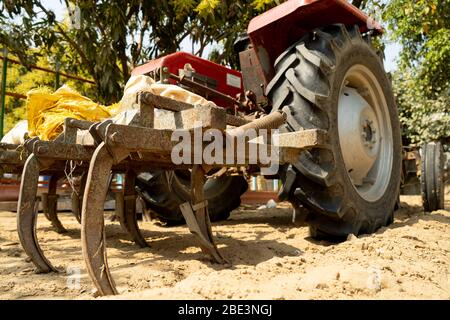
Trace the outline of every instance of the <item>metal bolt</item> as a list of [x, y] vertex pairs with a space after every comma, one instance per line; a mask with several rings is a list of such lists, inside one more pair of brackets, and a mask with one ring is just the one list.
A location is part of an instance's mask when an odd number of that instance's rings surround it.
[[118, 144], [123, 143], [123, 141], [122, 136], [117, 132], [115, 132], [111, 134], [109, 138], [110, 138], [110, 141], [114, 144]]
[[47, 152], [48, 152], [48, 148], [45, 146], [38, 146], [36, 151], [37, 151], [38, 154], [43, 154]]

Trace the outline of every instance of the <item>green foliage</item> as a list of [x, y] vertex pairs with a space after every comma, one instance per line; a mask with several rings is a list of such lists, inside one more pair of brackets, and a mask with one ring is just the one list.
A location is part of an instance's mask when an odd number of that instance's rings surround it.
[[271, 7], [273, 7], [274, 3], [279, 5], [280, 1], [266, 0], [254, 0], [253, 2], [252, 0], [252, 5], [255, 9], [256, 11], [261, 12], [266, 10]]
[[400, 69], [405, 70], [409, 68], [418, 82], [420, 89], [427, 98], [434, 98], [440, 96], [443, 92], [449, 89], [450, 59], [450, 0], [423, 0], [417, 1], [393, 0], [386, 7], [384, 18], [388, 21], [393, 40], [397, 41], [401, 44], [403, 48], [400, 59]]
[[181, 19], [183, 15], [188, 14], [194, 10], [196, 8], [197, 2], [196, 0], [173, 0], [171, 3], [173, 6], [177, 15], [177, 19]]
[[[222, 1], [215, 9], [213, 13], [206, 18], [201, 18], [198, 25], [199, 35], [206, 37], [208, 43], [217, 43], [217, 45], [212, 49], [208, 58], [213, 61], [230, 67], [235, 69], [239, 68], [238, 56], [234, 53], [233, 46], [238, 36], [245, 32], [251, 19], [261, 13], [283, 2], [278, 0], [261, 0], [239, 1], [227, 1]], [[195, 35], [193, 38], [195, 42], [198, 39]], [[199, 43], [203, 42], [199, 38]]]
[[209, 15], [213, 15], [220, 2], [219, 0], [201, 0], [197, 6], [195, 10], [196, 11], [198, 12], [201, 17], [206, 17]]
[[414, 145], [419, 145], [428, 141], [438, 140], [445, 137], [450, 137], [450, 98], [448, 94], [443, 94], [436, 96], [432, 99], [429, 99], [419, 91], [416, 80], [411, 73], [403, 71], [394, 73], [394, 91], [399, 109], [400, 120], [403, 126], [403, 134], [407, 144]]
[[392, 35], [391, 38], [402, 45], [399, 66], [393, 78], [393, 84], [405, 137], [412, 144], [418, 144], [425, 141], [436, 140], [450, 136], [450, 19], [450, 0], [421, 0], [417, 1], [397, 0], [392, 0], [385, 6], [383, 18], [387, 21]]

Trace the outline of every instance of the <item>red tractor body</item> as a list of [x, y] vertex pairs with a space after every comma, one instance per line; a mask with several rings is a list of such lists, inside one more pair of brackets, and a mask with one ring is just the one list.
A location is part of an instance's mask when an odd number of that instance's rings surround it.
[[[190, 79], [209, 88], [213, 89], [231, 97], [235, 97], [238, 94], [243, 92], [242, 74], [240, 72], [201, 58], [185, 52], [177, 52], [151, 61], [134, 69], [132, 75], [148, 74], [155, 79], [159, 80], [163, 83], [167, 83], [176, 84], [176, 80], [170, 78], [170, 73], [181, 77], [181, 74]], [[215, 96], [207, 97], [218, 105], [225, 107], [231, 107], [230, 102]]]

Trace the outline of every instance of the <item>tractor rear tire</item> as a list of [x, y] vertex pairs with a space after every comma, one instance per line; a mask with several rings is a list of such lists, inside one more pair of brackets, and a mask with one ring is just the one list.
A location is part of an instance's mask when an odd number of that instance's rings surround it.
[[[310, 227], [311, 237], [343, 240], [350, 234], [372, 233], [393, 221], [393, 213], [399, 193], [402, 155], [400, 127], [395, 103], [390, 84], [379, 57], [370, 45], [369, 39], [363, 37], [357, 27], [346, 27], [342, 25], [332, 25], [309, 33], [279, 56], [275, 63], [275, 76], [268, 85], [266, 92], [272, 104], [272, 111], [283, 110], [287, 115], [287, 123], [279, 129], [285, 132], [309, 129], [320, 129], [327, 132], [329, 146], [302, 151], [297, 162], [284, 167], [280, 174], [284, 184], [281, 193], [296, 206], [301, 205], [310, 210], [306, 220]], [[364, 161], [355, 161], [361, 156]]]
[[421, 192], [424, 210], [428, 212], [439, 210], [444, 208], [444, 151], [440, 142], [429, 142], [431, 143], [424, 144], [422, 148], [421, 165], [421, 174], [420, 178], [421, 186]]
[[[160, 220], [170, 225], [176, 225], [186, 223], [179, 207], [183, 203], [190, 201], [191, 197], [190, 192], [190, 175], [189, 171], [172, 171], [159, 170], [140, 174], [136, 181], [137, 190], [146, 203], [149, 209], [153, 211]], [[208, 202], [208, 210], [211, 222], [224, 220], [228, 219], [232, 210], [240, 206], [240, 196], [247, 190], [248, 186], [246, 179], [241, 176], [225, 176], [213, 179], [208, 179], [204, 187], [205, 198]]]

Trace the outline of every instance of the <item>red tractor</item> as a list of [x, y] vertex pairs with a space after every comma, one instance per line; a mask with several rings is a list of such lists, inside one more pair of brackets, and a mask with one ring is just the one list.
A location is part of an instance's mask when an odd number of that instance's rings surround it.
[[[116, 294], [117, 290], [108, 267], [104, 218], [104, 203], [108, 190], [111, 172], [123, 173], [125, 181], [117, 212], [121, 225], [135, 243], [144, 248], [148, 243], [140, 232], [136, 216], [136, 190], [160, 219], [170, 222], [186, 222], [189, 229], [196, 236], [202, 250], [219, 263], [226, 263], [214, 241], [209, 220], [226, 219], [231, 211], [240, 204], [240, 195], [248, 188], [244, 177], [229, 173], [257, 173], [264, 164], [260, 155], [257, 164], [249, 163], [246, 151], [233, 150], [229, 161], [212, 164], [201, 158], [199, 162], [175, 163], [172, 156], [174, 145], [173, 135], [179, 129], [187, 134], [216, 129], [220, 138], [238, 139], [244, 130], [281, 129], [259, 144], [279, 146], [278, 171], [274, 173], [283, 182], [278, 198], [292, 202], [295, 212], [302, 212], [313, 236], [342, 239], [351, 234], [370, 233], [392, 222], [394, 209], [398, 200], [402, 163], [402, 151], [399, 121], [390, 82], [384, 71], [382, 60], [371, 45], [371, 36], [383, 33], [380, 26], [344, 0], [290, 0], [253, 19], [250, 23], [247, 34], [237, 42], [242, 72], [238, 72], [185, 53], [176, 53], [153, 61], [134, 70], [134, 74], [149, 74], [158, 81], [180, 85], [207, 98], [223, 108], [209, 105], [194, 105], [146, 92], [137, 93], [138, 111], [124, 123], [116, 123], [109, 119], [94, 123], [88, 121], [66, 118], [63, 132], [53, 141], [44, 141], [37, 138], [28, 139], [25, 143], [26, 158], [13, 146], [5, 146], [0, 157], [6, 168], [22, 172], [22, 176], [17, 218], [18, 234], [23, 248], [40, 273], [57, 270], [45, 256], [36, 237], [36, 194], [39, 175], [64, 176], [68, 160], [79, 165], [72, 168], [71, 174], [82, 176], [79, 189], [74, 198], [74, 209], [81, 220], [81, 246], [87, 270], [100, 295]], [[56, 187], [48, 196], [48, 210], [56, 218]], [[93, 143], [77, 143], [77, 133], [80, 129], [91, 136]], [[226, 147], [222, 140], [218, 147], [222, 152]], [[200, 153], [207, 149], [199, 142]], [[195, 147], [189, 142], [190, 156]], [[170, 111], [156, 113], [155, 109]]]
[[[302, 206], [309, 210], [306, 218], [313, 236], [345, 237], [349, 234], [370, 233], [392, 222], [399, 191], [402, 159], [400, 126], [390, 82], [384, 70], [382, 58], [371, 45], [371, 37], [383, 33], [381, 26], [345, 0], [290, 0], [254, 18], [250, 23], [246, 35], [236, 42], [242, 71], [238, 72], [183, 52], [172, 54], [150, 62], [135, 69], [133, 74], [148, 74], [162, 82], [182, 85], [228, 109], [231, 113], [246, 116], [257, 113], [269, 113], [281, 110], [287, 115], [287, 122], [280, 128], [281, 132], [321, 129], [327, 132], [330, 143], [325, 147], [321, 146], [302, 152], [296, 161], [281, 168], [278, 177], [284, 182], [278, 197], [282, 200], [289, 200], [295, 208]], [[190, 174], [182, 170], [168, 171], [158, 170], [138, 176], [137, 186], [148, 205], [161, 219], [171, 223], [184, 221], [178, 205], [189, 200]], [[228, 176], [207, 181], [204, 190], [208, 202], [210, 217], [213, 221], [226, 219], [231, 211], [240, 204], [240, 196], [247, 188], [247, 181], [241, 176]]]

